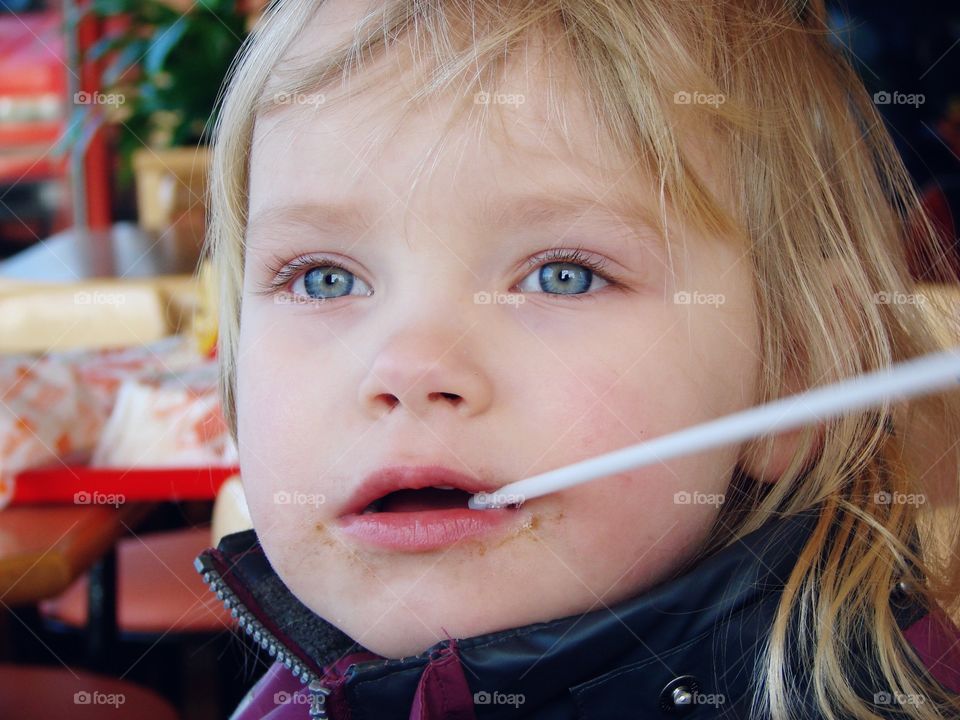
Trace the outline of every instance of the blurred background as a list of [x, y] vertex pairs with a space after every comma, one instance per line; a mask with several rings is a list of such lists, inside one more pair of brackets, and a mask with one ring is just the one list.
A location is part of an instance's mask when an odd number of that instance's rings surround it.
[[[236, 450], [226, 432], [216, 399], [216, 291], [202, 251], [209, 131], [223, 76], [266, 3], [255, 0], [96, 0], [88, 1], [0, 0], [0, 570], [0, 717], [52, 717], [67, 697], [73, 719], [107, 714], [91, 698], [113, 698], [112, 718], [224, 718], [267, 665], [192, 568], [195, 555], [227, 533], [250, 527], [239, 484]], [[939, 231], [945, 260], [960, 269], [957, 230], [960, 213], [960, 3], [849, 0], [830, 5], [834, 40], [846, 47], [884, 118]], [[912, 272], [920, 281], [937, 282], [931, 259], [911, 256]]]

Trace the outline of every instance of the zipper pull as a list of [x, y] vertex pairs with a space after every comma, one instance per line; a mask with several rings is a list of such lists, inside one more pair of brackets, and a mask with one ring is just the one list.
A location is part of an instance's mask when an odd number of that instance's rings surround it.
[[308, 685], [308, 690], [310, 694], [310, 700], [309, 717], [313, 720], [327, 720], [328, 716], [326, 710], [326, 697], [332, 692], [318, 680], [313, 678]]

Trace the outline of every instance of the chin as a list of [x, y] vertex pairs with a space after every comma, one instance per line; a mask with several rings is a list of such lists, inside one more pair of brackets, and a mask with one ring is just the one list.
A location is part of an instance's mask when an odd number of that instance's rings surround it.
[[474, 623], [453, 621], [440, 623], [440, 627], [434, 627], [427, 617], [421, 615], [420, 619], [413, 615], [398, 617], [383, 616], [371, 632], [369, 623], [357, 627], [341, 628], [348, 635], [369, 651], [387, 658], [400, 658], [414, 656], [449, 638], [461, 639], [491, 632], [505, 628]]
[[[442, 640], [447, 638], [445, 636], [435, 637], [431, 635], [417, 636], [400, 635], [398, 636], [386, 634], [380, 635], [369, 634], [365, 635], [359, 632], [361, 639], [356, 641], [369, 651], [388, 659], [398, 659], [418, 655]], [[347, 633], [352, 637], [357, 638], [354, 634]]]

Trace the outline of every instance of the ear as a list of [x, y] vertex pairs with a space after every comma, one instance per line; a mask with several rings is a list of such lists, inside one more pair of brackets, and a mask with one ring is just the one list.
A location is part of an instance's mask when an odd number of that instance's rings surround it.
[[[743, 445], [738, 461], [740, 466], [747, 475], [760, 482], [769, 483], [775, 482], [783, 476], [801, 445], [802, 436], [806, 428], [802, 427], [774, 435], [768, 435], [749, 441]], [[808, 466], [815, 458], [822, 446], [824, 435], [824, 429], [822, 425], [815, 426], [816, 438], [804, 460], [804, 466]], [[785, 385], [787, 395], [792, 395], [802, 390], [796, 368], [792, 362]]]
[[[810, 428], [802, 427], [775, 435], [768, 435], [743, 444], [739, 458], [740, 466], [747, 475], [760, 482], [773, 483], [780, 479], [789, 467], [791, 461], [800, 448], [803, 435], [811, 429], [815, 432], [814, 441], [802, 462], [805, 468], [810, 466], [820, 452], [824, 444], [825, 426], [822, 422]], [[850, 297], [856, 296], [849, 289], [849, 280], [844, 274], [842, 265], [831, 259], [824, 259], [817, 270], [817, 277], [828, 286], [832, 286], [837, 308], [848, 315], [849, 327], [852, 331], [856, 327], [855, 316], [848, 305]], [[802, 378], [802, 368], [807, 359], [792, 354], [788, 357], [784, 380], [784, 397], [810, 389]]]
[[[784, 474], [788, 468], [792, 459], [800, 447], [804, 428], [799, 428], [779, 434], [765, 437], [746, 443], [742, 450], [739, 461], [740, 466], [748, 476], [760, 482], [767, 483], [777, 482]], [[804, 467], [809, 466], [816, 457], [823, 443], [823, 427], [819, 425], [815, 427], [816, 437], [804, 460]]]

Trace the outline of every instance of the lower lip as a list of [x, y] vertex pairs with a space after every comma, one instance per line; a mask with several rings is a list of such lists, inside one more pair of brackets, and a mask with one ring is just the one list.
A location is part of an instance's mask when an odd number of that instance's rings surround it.
[[422, 511], [351, 514], [340, 517], [337, 522], [344, 533], [370, 546], [382, 549], [413, 552], [439, 549], [469, 538], [478, 538], [491, 533], [519, 517], [518, 510], [509, 508], [480, 510], [451, 508]]

